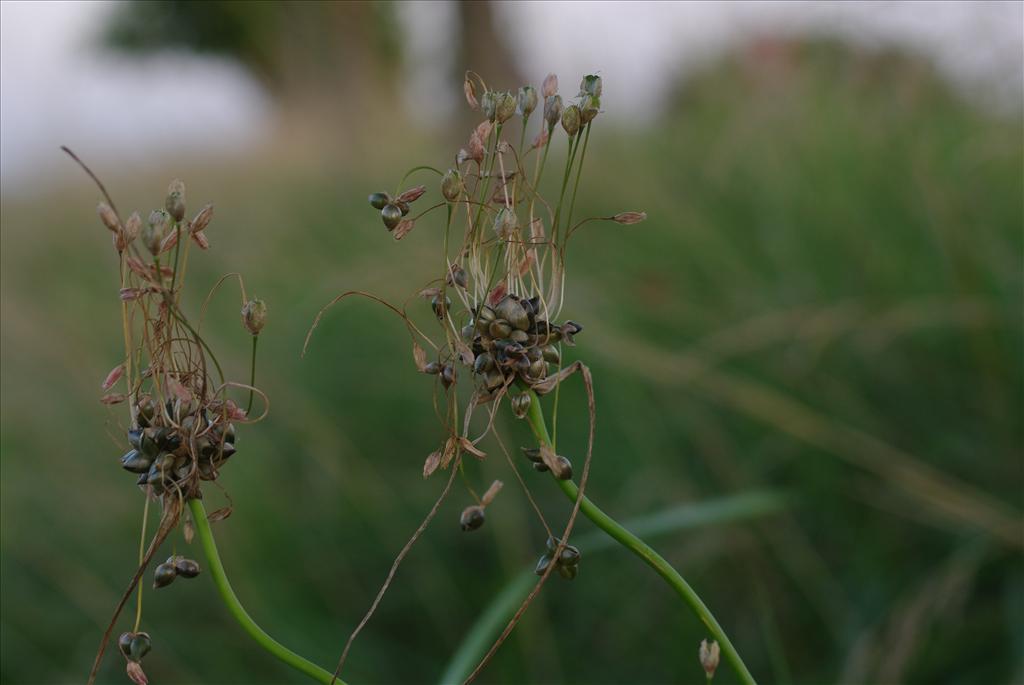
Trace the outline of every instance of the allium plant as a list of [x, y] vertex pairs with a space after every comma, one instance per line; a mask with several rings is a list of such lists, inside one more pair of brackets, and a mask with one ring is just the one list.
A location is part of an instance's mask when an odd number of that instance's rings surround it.
[[[440, 233], [436, 277], [417, 293], [436, 320], [436, 327], [417, 327], [406, 311], [361, 290], [342, 293], [320, 311], [307, 335], [305, 348], [327, 308], [350, 296], [364, 296], [381, 303], [400, 316], [408, 329], [416, 370], [435, 378], [435, 400], [441, 407], [443, 432], [421, 468], [424, 479], [447, 470], [445, 485], [431, 510], [396, 558], [371, 606], [346, 642], [333, 674], [278, 644], [249, 617], [232, 590], [219, 559], [209, 523], [228, 512], [204, 513], [200, 483], [213, 480], [234, 450], [236, 424], [248, 422], [254, 394], [266, 398], [252, 385], [226, 381], [211, 350], [183, 313], [180, 297], [191, 243], [206, 250], [205, 230], [213, 210], [208, 207], [186, 222], [183, 184], [172, 182], [163, 209], [154, 211], [144, 226], [137, 213], [123, 221], [108, 196], [99, 217], [112, 232], [120, 262], [125, 358], [103, 384], [110, 390], [123, 376], [125, 392], [105, 396], [107, 403], [126, 402], [128, 410], [126, 469], [137, 473], [146, 498], [139, 566], [104, 635], [90, 679], [94, 677], [121, 610], [138, 584], [138, 609], [134, 625], [119, 641], [132, 680], [145, 683], [140, 661], [150, 647], [149, 635], [140, 631], [142, 589], [138, 582], [162, 542], [181, 523], [186, 503], [192, 518], [184, 524], [186, 542], [198, 530], [211, 573], [231, 614], [266, 651], [321, 683], [336, 683], [354, 640], [372, 616], [402, 562], [451, 492], [457, 474], [488, 457], [481, 443], [492, 438], [548, 534], [537, 543], [536, 584], [475, 668], [458, 677], [474, 681], [553, 573], [568, 581], [578, 577], [586, 551], [569, 544], [579, 512], [654, 569], [677, 593], [704, 624], [716, 642], [702, 644], [698, 658], [710, 681], [722, 653], [744, 683], [755, 682], [727, 636], [693, 589], [665, 559], [584, 496], [593, 452], [595, 409], [592, 373], [581, 359], [568, 360], [584, 325], [563, 318], [567, 248], [576, 231], [592, 220], [636, 225], [647, 217], [638, 210], [578, 219], [575, 208], [591, 133], [601, 112], [602, 78], [585, 75], [576, 94], [562, 99], [555, 74], [545, 78], [540, 93], [528, 85], [513, 92], [491, 90], [478, 75], [468, 72], [464, 85], [466, 101], [483, 118], [446, 171], [419, 165], [405, 174], [394, 193], [374, 192], [368, 199], [393, 237], [399, 241], [416, 229]], [[582, 459], [557, 448], [557, 422], [560, 384], [578, 376], [586, 390], [589, 433]], [[553, 481], [574, 504], [567, 521], [555, 530], [531, 496], [530, 481], [535, 485]], [[495, 419], [506, 406], [514, 416], [527, 422], [536, 441], [514, 457], [498, 433]], [[497, 480], [480, 496], [467, 487], [470, 502], [460, 515], [459, 526], [468, 534], [486, 524], [486, 508], [504, 487]], [[196, 562], [175, 553], [154, 572], [157, 588], [200, 572]], [[253, 378], [257, 337], [267, 314], [263, 302], [247, 299], [240, 275], [244, 326], [252, 336]], [[405, 187], [413, 173], [436, 173], [438, 201], [430, 204], [426, 185]], [[150, 500], [159, 500], [163, 510], [156, 533], [146, 547], [146, 518]], [[566, 136], [565, 161], [545, 176], [554, 138]], [[250, 394], [245, 410], [227, 396], [232, 389]], [[553, 432], [548, 431], [542, 398], [549, 399]], [[521, 475], [519, 465], [528, 465], [541, 476]], [[426, 217], [436, 212], [439, 220], [426, 227]], [[414, 214], [418, 202], [430, 206]]]

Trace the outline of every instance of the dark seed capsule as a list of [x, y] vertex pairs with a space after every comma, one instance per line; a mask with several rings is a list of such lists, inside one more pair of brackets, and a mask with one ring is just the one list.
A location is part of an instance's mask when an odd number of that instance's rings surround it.
[[571, 566], [557, 565], [557, 571], [561, 577], [567, 580], [572, 580], [577, 578], [579, 566]]
[[580, 559], [580, 551], [574, 546], [570, 545], [566, 545], [559, 557], [559, 564], [567, 566], [574, 566], [578, 564]]
[[507, 321], [516, 329], [525, 330], [529, 327], [530, 323], [527, 311], [519, 301], [511, 296], [507, 296], [499, 303], [495, 309], [496, 316]]
[[223, 462], [237, 452], [236, 448], [233, 443], [225, 442], [223, 445], [220, 455], [220, 458]]
[[398, 224], [402, 217], [402, 213], [399, 207], [393, 204], [386, 204], [381, 211], [381, 216], [384, 224], [389, 231], [393, 230]]
[[445, 317], [451, 305], [451, 300], [446, 296], [442, 299], [440, 295], [435, 295], [431, 300], [431, 307], [436, 317], [442, 321]]
[[141, 439], [144, 432], [140, 429], [136, 429], [127, 431], [127, 437], [130, 444], [134, 449], [141, 449]]
[[126, 632], [121, 634], [118, 640], [118, 647], [122, 654], [127, 658], [129, 658], [131, 654], [130, 649], [131, 643], [136, 634], [131, 632]]
[[515, 329], [510, 333], [509, 338], [511, 340], [518, 343], [523, 344], [527, 343], [529, 336], [525, 331], [519, 329]]
[[547, 375], [547, 363], [542, 360], [538, 360], [531, 363], [527, 374], [532, 378], [538, 379], [543, 378]]
[[174, 564], [166, 562], [157, 566], [154, 572], [154, 588], [161, 588], [166, 586], [173, 582], [177, 575]]
[[544, 361], [555, 364], [560, 364], [561, 356], [557, 346], [553, 345], [547, 345], [541, 350]]
[[543, 575], [551, 563], [552, 559], [549, 553], [541, 556], [537, 563], [535, 567], [535, 575]]
[[531, 361], [524, 355], [519, 357], [515, 359], [515, 369], [519, 372], [523, 374], [528, 374], [531, 366]]
[[152, 459], [141, 453], [140, 451], [133, 449], [121, 457], [121, 464], [124, 469], [133, 473], [144, 473], [148, 471], [152, 464]]
[[410, 209], [410, 205], [407, 203], [400, 200], [396, 200], [395, 204], [399, 209], [401, 213], [401, 216], [405, 216], [409, 213]]
[[426, 364], [423, 370], [424, 373], [432, 375], [435, 375], [440, 373], [442, 369], [442, 365], [436, 361], [431, 361]]
[[531, 396], [526, 393], [522, 393], [511, 398], [511, 406], [513, 413], [516, 417], [521, 419], [525, 417], [529, 410], [531, 403]]
[[509, 322], [501, 319], [496, 319], [490, 323], [488, 330], [492, 338], [501, 339], [507, 338], [511, 333], [513, 329]]
[[456, 375], [454, 367], [448, 363], [442, 368], [440, 375], [442, 383], [445, 388], [446, 389], [456, 382]]
[[502, 386], [505, 382], [504, 375], [498, 369], [493, 369], [485, 374], [485, 385], [488, 390], [494, 390]]
[[549, 471], [549, 467], [541, 461], [542, 462], [536, 462], [532, 464], [535, 471], [543, 473]]
[[460, 526], [463, 531], [472, 531], [478, 529], [484, 524], [485, 518], [484, 509], [477, 505], [473, 505], [464, 509], [460, 517]]
[[139, 662], [144, 656], [150, 652], [151, 648], [151, 640], [149, 634], [144, 632], [139, 632], [134, 635], [130, 643], [128, 658], [132, 661]]
[[471, 340], [475, 336], [476, 332], [475, 328], [472, 324], [468, 324], [462, 328], [460, 332], [462, 337], [467, 340]]
[[541, 462], [542, 460], [540, 449], [536, 448], [532, 448], [522, 447], [521, 449], [526, 457], [533, 462]]
[[545, 544], [546, 548], [552, 556], [560, 543], [560, 539], [550, 535], [547, 539]]
[[181, 576], [187, 578], [194, 578], [200, 574], [200, 566], [196, 561], [184, 558], [178, 558], [175, 563], [174, 566], [176, 573]]
[[377, 192], [369, 195], [369, 203], [376, 209], [381, 210], [389, 203], [389, 198], [387, 194], [382, 192]]
[[137, 485], [142, 486], [148, 484], [148, 473], [144, 473], [139, 476], [136, 482]]
[[462, 288], [466, 288], [468, 283], [467, 275], [464, 269], [456, 265], [452, 265], [448, 279], [448, 283]]
[[478, 374], [484, 373], [490, 370], [494, 367], [494, 359], [488, 353], [484, 353], [477, 356], [474, 362], [473, 371]]
[[558, 455], [555, 460], [555, 465], [553, 469], [553, 474], [560, 480], [570, 480], [573, 474], [571, 462], [564, 456]]

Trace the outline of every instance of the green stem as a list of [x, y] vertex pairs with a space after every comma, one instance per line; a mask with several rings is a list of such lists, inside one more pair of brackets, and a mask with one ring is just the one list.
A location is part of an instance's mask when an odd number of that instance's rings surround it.
[[[713, 500], [682, 505], [653, 514], [629, 520], [625, 524], [640, 535], [659, 536], [684, 530], [737, 522], [783, 511], [790, 505], [785, 493], [774, 491], [755, 491]], [[448, 665], [439, 680], [440, 685], [462, 683], [482, 657], [535, 584], [536, 577], [531, 566], [512, 579], [492, 601], [476, 621], [450, 659]], [[587, 555], [607, 551], [616, 547], [615, 542], [600, 530], [573, 541]]]
[[[609, 536], [638, 556], [658, 573], [677, 593], [704, 624], [719, 644], [722, 652], [745, 685], [755, 685], [754, 679], [723, 629], [699, 596], [678, 572], [652, 548], [600, 509], [584, 495], [579, 510]], [[532, 399], [527, 418], [534, 435], [540, 443], [550, 447], [551, 442], [540, 406], [540, 398], [531, 389]], [[571, 501], [575, 502], [579, 496], [578, 486], [571, 480], [556, 480], [558, 485]]]
[[248, 415], [251, 411], [254, 399], [254, 390], [252, 389], [255, 385], [256, 359], [257, 354], [258, 334], [252, 336], [252, 354], [251, 358], [250, 389], [248, 404], [246, 410], [246, 415]]
[[251, 618], [239, 601], [225, 573], [202, 501], [198, 499], [190, 499], [188, 503], [214, 582], [228, 610], [241, 626], [262, 648], [281, 661], [318, 682], [329, 685], [333, 682], [345, 685], [341, 679], [334, 680], [331, 673], [317, 666], [274, 640]]

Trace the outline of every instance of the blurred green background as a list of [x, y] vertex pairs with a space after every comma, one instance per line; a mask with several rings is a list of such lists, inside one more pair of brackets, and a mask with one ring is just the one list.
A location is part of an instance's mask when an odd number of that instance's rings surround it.
[[[662, 535], [653, 542], [709, 604], [758, 679], [766, 683], [1008, 683], [1024, 679], [1022, 257], [1024, 143], [1020, 110], [987, 110], [952, 90], [927, 60], [891, 50], [867, 51], [836, 41], [767, 38], [739, 45], [673, 88], [666, 107], [645, 127], [595, 124], [578, 206], [589, 216], [644, 209], [649, 221], [631, 228], [593, 223], [575, 239], [565, 315], [587, 326], [571, 353], [595, 370], [598, 428], [589, 494], [619, 520], [750, 493], [784, 492], [785, 511]], [[116, 44], [131, 47], [133, 26], [171, 17], [187, 44], [227, 51], [254, 67], [279, 103], [282, 123], [268, 143], [228, 158], [168, 154], [141, 174], [93, 164], [123, 211], [158, 207], [170, 177], [185, 179], [191, 208], [215, 202], [210, 252], [192, 255], [186, 308], [193, 316], [219, 275], [236, 270], [270, 307], [256, 380], [273, 402], [268, 420], [239, 431], [239, 453], [206, 495], [209, 510], [231, 497], [235, 513], [214, 527], [229, 575], [248, 610], [275, 638], [330, 668], [400, 550], [444, 485], [421, 477], [422, 460], [440, 441], [430, 379], [415, 372], [403, 326], [387, 310], [364, 301], [347, 301], [330, 312], [301, 360], [302, 339], [317, 310], [338, 292], [357, 287], [401, 303], [432, 278], [441, 225], [425, 223], [399, 244], [389, 238], [365, 198], [417, 164], [444, 165], [474, 122], [462, 110], [440, 134], [416, 128], [416, 111], [395, 107], [388, 6], [364, 6], [342, 24], [365, 39], [359, 53], [336, 54], [299, 50], [271, 4], [247, 15], [215, 17], [228, 28], [198, 40], [211, 18], [174, 15], [185, 3], [124, 10], [111, 34]], [[116, 260], [93, 208], [100, 196], [85, 176], [23, 195], [5, 192], [2, 210], [2, 562], [0, 677], [6, 684], [84, 681], [110, 612], [135, 567], [143, 496], [118, 465], [120, 408], [100, 405], [99, 383], [121, 356]], [[475, 620], [498, 593], [539, 555], [545, 537], [493, 441], [486, 462], [467, 464], [468, 480], [479, 490], [498, 477], [507, 483], [479, 533], [460, 533], [457, 516], [471, 498], [458, 486], [405, 562], [374, 618], [355, 643], [344, 673], [352, 683], [433, 683]], [[697, 683], [704, 679], [695, 655], [703, 627], [645, 565], [621, 549], [589, 555], [584, 547], [581, 575], [573, 584], [553, 578], [478, 683]], [[146, 596], [144, 624], [155, 643], [144, 665], [153, 683], [298, 683], [304, 680], [259, 649], [228, 616], [207, 574]], [[215, 298], [203, 329], [236, 380], [247, 376], [248, 341], [238, 318], [238, 296], [228, 288]], [[468, 39], [463, 62], [503, 88], [543, 80]], [[574, 383], [564, 389], [559, 416], [560, 446], [582, 460], [587, 422], [583, 393]], [[549, 481], [527, 470], [523, 475], [549, 518], [563, 521], [570, 507]], [[336, 60], [367, 82], [340, 97], [324, 96], [322, 81]], [[503, 415], [498, 426], [513, 445], [529, 443], [527, 426]], [[116, 649], [101, 670], [101, 682], [126, 682]], [[605, 109], [623, 111], [643, 104], [616, 99], [616, 84], [606, 81]], [[323, 4], [297, 12], [304, 26], [316, 26]], [[564, 93], [574, 89], [578, 74], [561, 73]], [[556, 165], [564, 158], [564, 135], [551, 148]], [[246, 52], [271, 40], [283, 53]], [[736, 682], [725, 663], [714, 682]]]

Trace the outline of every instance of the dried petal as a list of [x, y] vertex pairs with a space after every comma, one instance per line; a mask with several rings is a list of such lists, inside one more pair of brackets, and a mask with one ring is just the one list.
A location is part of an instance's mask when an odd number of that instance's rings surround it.
[[434, 287], [428, 287], [430, 288], [425, 288], [418, 292], [418, 296], [427, 299], [433, 298], [441, 294], [440, 288]]
[[486, 458], [486, 453], [476, 447], [474, 443], [469, 439], [463, 436], [458, 438], [460, 447], [480, 459]]
[[231, 506], [225, 506], [207, 515], [207, 520], [211, 523], [213, 523], [227, 519], [231, 514], [233, 510]]
[[400, 240], [413, 230], [415, 227], [415, 221], [411, 219], [402, 219], [398, 224], [393, 231], [393, 236], [395, 240]]
[[464, 92], [467, 102], [472, 110], [477, 110], [481, 107], [476, 96], [476, 89], [474, 84], [467, 73], [464, 82]]
[[191, 234], [191, 237], [200, 249], [207, 250], [209, 247], [209, 243], [206, 237], [204, 232], [200, 231]]
[[125, 368], [123, 364], [119, 364], [110, 371], [101, 385], [101, 390], [109, 390], [122, 376], [124, 374]]
[[118, 291], [121, 301], [128, 301], [135, 300], [142, 296], [148, 289], [134, 288], [123, 288]]
[[107, 394], [100, 398], [100, 403], [107, 405], [111, 405], [118, 404], [125, 401], [128, 397], [124, 394], [119, 393], [115, 394]]
[[455, 438], [449, 437], [445, 443], [441, 457], [441, 468], [447, 468], [456, 455], [457, 453], [457, 442]]
[[427, 478], [435, 472], [440, 465], [441, 455], [441, 451], [434, 451], [427, 456], [423, 466], [423, 477]]
[[400, 194], [397, 199], [400, 202], [410, 203], [420, 198], [426, 191], [426, 185], [420, 185], [407, 190]]
[[617, 214], [612, 217], [612, 220], [620, 224], [627, 225], [635, 224], [645, 220], [647, 217], [646, 212], [640, 212], [628, 211]]
[[167, 387], [170, 392], [183, 402], [189, 402], [192, 398], [192, 393], [187, 388], [174, 378], [168, 376], [167, 383]]
[[213, 213], [213, 205], [209, 204], [202, 208], [195, 218], [193, 218], [189, 224], [189, 231], [194, 234], [204, 230], [211, 221]]
[[554, 95], [558, 92], [558, 78], [556, 74], [550, 72], [543, 82], [542, 87], [542, 94], [545, 98]]
[[503, 299], [507, 293], [507, 287], [505, 281], [503, 280], [497, 284], [488, 296], [487, 302], [489, 306], [494, 307]]
[[128, 661], [127, 664], [126, 671], [129, 679], [136, 685], [148, 685], [148, 679], [142, 668], [140, 663], [133, 661]]
[[223, 406], [225, 415], [228, 419], [235, 420], [243, 420], [247, 418], [247, 412], [239, 407], [232, 399], [227, 399]]
[[413, 342], [413, 354], [414, 362], [418, 371], [423, 372], [426, 368], [427, 363], [425, 350], [414, 341]]
[[492, 502], [503, 487], [503, 483], [499, 480], [495, 480], [484, 494], [482, 495], [481, 500], [483, 506], [487, 506]]
[[549, 137], [548, 130], [544, 127], [537, 135], [533, 140], [532, 145], [531, 144], [532, 149], [537, 149], [542, 147], [548, 143]]
[[111, 231], [115, 233], [121, 230], [121, 224], [112, 208], [104, 202], [100, 202], [97, 207], [97, 212], [103, 224]]
[[160, 253], [166, 252], [172, 248], [177, 244], [180, 230], [175, 229], [162, 240], [160, 247]]
[[134, 211], [129, 217], [125, 223], [124, 230], [125, 238], [128, 243], [130, 243], [138, 237], [142, 223], [141, 217], [138, 211]]

